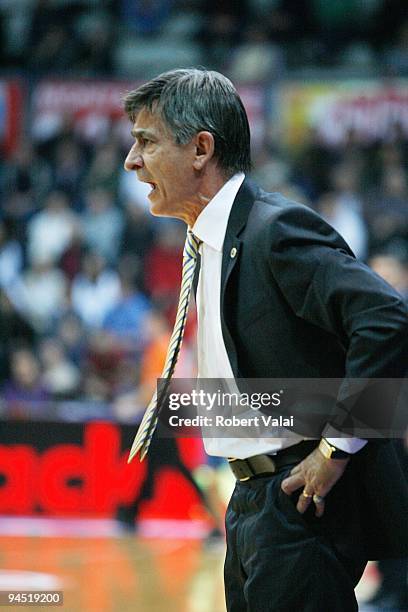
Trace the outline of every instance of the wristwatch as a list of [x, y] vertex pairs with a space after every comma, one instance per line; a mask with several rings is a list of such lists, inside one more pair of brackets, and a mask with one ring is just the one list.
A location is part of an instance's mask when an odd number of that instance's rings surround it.
[[351, 454], [339, 449], [331, 444], [323, 437], [320, 442], [318, 447], [320, 451], [326, 459], [343, 459], [350, 458]]

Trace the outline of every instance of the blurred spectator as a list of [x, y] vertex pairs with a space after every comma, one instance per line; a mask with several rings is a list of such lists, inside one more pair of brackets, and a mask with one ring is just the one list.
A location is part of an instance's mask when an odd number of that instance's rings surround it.
[[118, 170], [122, 161], [119, 157], [119, 152], [116, 144], [108, 143], [101, 147], [96, 149], [95, 154], [90, 164], [88, 173], [85, 178], [85, 187], [90, 190], [99, 188], [108, 191], [116, 197], [118, 190], [119, 175]]
[[55, 23], [45, 32], [44, 36], [32, 50], [30, 54], [29, 61], [30, 68], [41, 73], [48, 72], [56, 74], [62, 71], [66, 71], [75, 66], [75, 46], [70, 32], [64, 23]]
[[80, 229], [78, 216], [70, 209], [70, 204], [68, 196], [64, 193], [59, 191], [52, 191], [45, 201], [43, 210], [35, 214], [28, 223], [27, 231], [28, 243], [28, 259], [31, 265], [45, 260], [54, 263], [56, 263], [78, 234]]
[[368, 241], [368, 232], [363, 215], [363, 203], [358, 192], [358, 168], [356, 164], [344, 163], [334, 167], [331, 173], [330, 180], [334, 191], [323, 194], [318, 201], [317, 208], [322, 215], [344, 238], [358, 258], [365, 259], [367, 255]]
[[293, 161], [292, 176], [293, 180], [306, 194], [312, 203], [325, 191], [329, 190], [329, 178], [330, 170], [337, 160], [336, 152], [332, 150], [324, 144], [315, 128], [310, 128], [304, 143]]
[[272, 192], [278, 191], [288, 198], [304, 204], [308, 204], [308, 200], [306, 195], [299, 186], [290, 181], [291, 166], [276, 152], [275, 147], [266, 143], [257, 155], [254, 170], [252, 174], [261, 187], [267, 191]]
[[407, 19], [407, 9], [405, 4], [399, 0], [381, 0], [374, 4], [375, 13], [374, 16], [373, 41], [376, 48], [380, 50], [385, 49], [396, 40], [398, 32]]
[[138, 385], [139, 377], [140, 359], [141, 353], [135, 354], [130, 352], [126, 355], [124, 355], [117, 365], [114, 384], [112, 388], [112, 402], [115, 402], [115, 398], [135, 389]]
[[156, 383], [156, 378], [162, 371], [166, 357], [169, 342], [171, 334], [171, 330], [166, 318], [160, 311], [154, 310], [149, 315], [146, 321], [146, 335], [148, 339], [148, 343], [141, 362], [140, 373], [140, 393], [143, 405], [150, 401], [151, 392]]
[[65, 11], [63, 7], [63, 3], [52, 0], [30, 0], [31, 9], [30, 47], [34, 48], [42, 42], [45, 36], [54, 24], [62, 21], [66, 26], [70, 25], [72, 20], [76, 13], [76, 9], [75, 2], [70, 2], [70, 11]]
[[[375, 10], [377, 7], [376, 2], [362, 2], [359, 0], [331, 0], [328, 2], [325, 0], [311, 0], [311, 4], [313, 20], [320, 37], [324, 42], [325, 53], [321, 56], [327, 60], [333, 57], [336, 58], [339, 51], [351, 42], [371, 36], [374, 20]], [[351, 14], [353, 18], [350, 19]]]
[[11, 301], [4, 290], [0, 288], [0, 385], [10, 374], [10, 361], [12, 352], [19, 346], [26, 346], [33, 347], [36, 337], [34, 329], [24, 317], [20, 314]]
[[157, 377], [161, 374], [164, 364], [167, 352], [171, 331], [169, 324], [165, 316], [158, 310], [155, 309], [150, 311], [145, 320], [145, 339], [146, 345], [140, 360], [140, 367], [139, 380], [135, 380], [132, 388], [124, 390], [117, 394], [114, 403], [114, 411], [117, 418], [122, 422], [133, 421], [143, 414], [143, 412], [150, 401], [152, 393], [157, 383]]
[[169, 15], [174, 3], [173, 0], [120, 0], [120, 14], [123, 24], [139, 35], [157, 34]]
[[120, 273], [120, 297], [118, 301], [106, 314], [103, 321], [103, 329], [108, 333], [123, 347], [127, 347], [133, 351], [141, 348], [144, 337], [146, 318], [151, 308], [149, 300], [140, 291], [137, 287], [135, 270], [130, 269], [125, 263], [133, 261], [128, 259], [122, 259]]
[[375, 142], [370, 149], [367, 161], [370, 167], [365, 169], [366, 177], [366, 186], [368, 190], [373, 187], [378, 187], [382, 177], [395, 167], [404, 166], [408, 160], [407, 155], [407, 140], [404, 136], [401, 129], [398, 125], [394, 125], [394, 129], [389, 131], [388, 136], [389, 141], [383, 142]]
[[[164, 365], [172, 329], [173, 320], [170, 325], [164, 312], [156, 308], [149, 313], [146, 319], [145, 328], [146, 347], [141, 358], [140, 367], [140, 377], [139, 400], [145, 403], [150, 401], [152, 389], [156, 384], [157, 377], [161, 375]], [[190, 334], [186, 334], [176, 367], [175, 374], [176, 378], [196, 378], [197, 370], [195, 355], [195, 335], [191, 342]], [[190, 311], [187, 318], [190, 319]]]
[[105, 399], [111, 401], [115, 391], [118, 386], [123, 370], [122, 365], [128, 356], [126, 351], [118, 343], [114, 341], [110, 335], [103, 331], [96, 331], [89, 336], [85, 365], [84, 389], [88, 388], [87, 394], [89, 393], [89, 389], [93, 389], [94, 398], [100, 400]]
[[[55, 165], [57, 157], [57, 152], [59, 157], [64, 158], [64, 145], [72, 145], [72, 148], [79, 148], [78, 156], [84, 165], [86, 163], [85, 150], [82, 134], [78, 134], [77, 130], [77, 126], [74, 115], [70, 112], [62, 109], [61, 113], [53, 113], [35, 114], [30, 125], [30, 135], [34, 142], [39, 155], [46, 160], [51, 167], [55, 169]], [[55, 187], [55, 175], [53, 182], [51, 187]], [[80, 169], [77, 176], [81, 176]], [[71, 157], [71, 152], [66, 156]], [[72, 158], [76, 155], [72, 153]]]
[[406, 19], [401, 26], [396, 43], [385, 52], [385, 62], [388, 69], [391, 74], [401, 76], [408, 76], [408, 19]]
[[76, 205], [81, 192], [81, 182], [83, 177], [85, 164], [84, 154], [79, 144], [72, 138], [59, 138], [57, 135], [55, 150], [53, 156], [53, 189], [65, 192], [73, 201]]
[[121, 296], [121, 290], [119, 276], [115, 271], [106, 267], [106, 263], [104, 259], [100, 254], [93, 252], [89, 252], [84, 255], [81, 270], [74, 278], [71, 289], [71, 298], [73, 310], [79, 317], [85, 326], [89, 327], [89, 329], [96, 329], [101, 327], [104, 319], [111, 308], [117, 304]]
[[150, 214], [142, 209], [132, 202], [127, 202], [125, 205], [124, 230], [122, 235], [121, 248], [120, 247], [121, 254], [126, 254], [135, 256], [136, 258], [143, 259], [151, 247], [154, 239], [155, 231]]
[[45, 160], [38, 155], [32, 143], [29, 141], [18, 147], [10, 160], [3, 164], [0, 173], [0, 187], [2, 199], [12, 193], [30, 201], [26, 206], [29, 211], [46, 195], [51, 183], [51, 169]]
[[36, 154], [32, 143], [28, 142], [17, 149], [13, 157], [2, 165], [0, 172], [0, 180], [1, 206], [3, 213], [10, 223], [16, 238], [24, 242], [26, 225], [31, 216], [39, 207], [51, 184], [51, 170], [48, 164]]
[[53, 262], [49, 260], [43, 259], [33, 262], [33, 265], [24, 272], [19, 288], [19, 292], [16, 292], [19, 306], [39, 334], [47, 333], [52, 327], [56, 319], [65, 308], [67, 301], [67, 282], [65, 277], [61, 270], [53, 266]]
[[0, 22], [2, 27], [0, 32], [2, 40], [0, 44], [2, 52], [1, 57], [2, 62], [7, 66], [11, 66], [15, 69], [20, 67], [24, 60], [29, 49], [30, 9], [33, 0], [20, 0], [17, 6], [13, 0], [3, 0], [0, 4]]
[[359, 213], [363, 213], [363, 202], [360, 193], [359, 185], [361, 170], [361, 163], [359, 163], [360, 159], [351, 158], [345, 162], [334, 165], [330, 173], [330, 183], [332, 188], [338, 193], [339, 199], [349, 207], [352, 208]]
[[0, 286], [6, 288], [11, 286], [21, 275], [23, 264], [23, 251], [20, 243], [16, 240], [10, 237], [9, 231], [7, 225], [4, 221], [0, 220]]
[[320, 197], [317, 204], [318, 211], [340, 234], [351, 248], [356, 257], [364, 259], [367, 251], [367, 232], [364, 221], [359, 212], [344, 199], [343, 199], [335, 192], [327, 192]]
[[[108, 382], [104, 377], [88, 371], [85, 376], [82, 391], [82, 401], [87, 402], [98, 403], [103, 410], [107, 411], [108, 404], [111, 400], [110, 386]], [[98, 415], [100, 416], [101, 412], [99, 411]]]
[[185, 230], [182, 225], [176, 222], [172, 222], [161, 226], [155, 241], [151, 249], [147, 254], [145, 260], [145, 268], [144, 272], [146, 289], [153, 299], [158, 300], [164, 304], [171, 304], [174, 300], [177, 294], [181, 276], [182, 251], [185, 238]]
[[6, 404], [7, 414], [12, 418], [28, 416], [31, 410], [39, 411], [44, 407], [44, 403], [50, 398], [41, 380], [41, 370], [39, 361], [33, 352], [26, 348], [19, 348], [14, 351], [11, 356], [11, 373], [10, 377], [4, 384], [2, 391], [2, 397]]
[[85, 329], [79, 317], [73, 311], [68, 311], [58, 320], [54, 333], [58, 340], [58, 341], [62, 343], [64, 351], [70, 361], [77, 366], [81, 366], [86, 352], [86, 345], [88, 340]]
[[383, 278], [392, 286], [408, 301], [408, 264], [398, 257], [389, 253], [379, 253], [374, 255], [370, 258], [368, 263], [373, 270]]
[[403, 167], [399, 165], [389, 165], [384, 168], [379, 188], [373, 195], [367, 203], [367, 217], [371, 233], [371, 248], [377, 250], [385, 246], [392, 239], [398, 236], [404, 239], [408, 239], [408, 183], [406, 173]]
[[279, 43], [288, 43], [306, 36], [310, 36], [311, 28], [311, 12], [310, 1], [306, 0], [249, 0], [249, 4], [251, 16], [261, 23], [267, 28], [270, 39]]
[[204, 52], [210, 66], [216, 69], [222, 67], [228, 57], [233, 46], [239, 44], [241, 40], [241, 33], [246, 24], [249, 13], [248, 4], [247, 0], [243, 0], [239, 3], [229, 0], [203, 0], [201, 7], [204, 20], [202, 29], [199, 35], [199, 41], [203, 46]]
[[86, 196], [86, 207], [82, 217], [83, 232], [85, 245], [91, 250], [103, 256], [110, 264], [115, 263], [118, 255], [122, 231], [123, 231], [123, 213], [119, 208], [115, 207], [112, 194], [105, 190], [99, 188], [88, 192]]
[[107, 14], [93, 10], [82, 15], [77, 22], [76, 27], [77, 40], [78, 40], [76, 52], [75, 71], [82, 75], [105, 74], [110, 74], [112, 70], [112, 47], [114, 40], [114, 30], [112, 27], [111, 17]]
[[71, 3], [69, 11], [64, 10], [64, 6], [51, 0], [35, 0], [30, 22], [28, 63], [31, 69], [41, 73], [49, 71], [56, 73], [68, 70], [73, 67], [76, 56], [76, 46], [72, 34], [72, 21], [76, 13], [75, 3]]
[[42, 381], [45, 389], [53, 399], [74, 398], [78, 392], [81, 378], [80, 371], [67, 357], [64, 351], [63, 344], [55, 338], [50, 337], [44, 339], [39, 346], [39, 353], [43, 371]]
[[279, 48], [270, 43], [267, 32], [261, 24], [257, 24], [249, 27], [245, 32], [244, 39], [241, 45], [239, 45], [233, 53], [231, 62], [229, 66], [229, 72], [233, 80], [237, 82], [250, 83], [266, 82], [277, 76], [281, 72], [282, 66], [282, 54]]
[[78, 226], [79, 231], [73, 234], [72, 239], [63, 253], [59, 261], [59, 266], [65, 275], [70, 284], [71, 284], [74, 278], [79, 272], [81, 268], [81, 265], [84, 249], [82, 234], [82, 228], [80, 224]]

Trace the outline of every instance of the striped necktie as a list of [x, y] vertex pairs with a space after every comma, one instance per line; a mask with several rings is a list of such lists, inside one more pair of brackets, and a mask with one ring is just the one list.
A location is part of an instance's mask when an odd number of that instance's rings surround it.
[[136, 435], [129, 455], [128, 464], [140, 450], [140, 462], [145, 458], [158, 421], [159, 414], [163, 403], [166, 398], [169, 385], [175, 369], [183, 338], [191, 290], [193, 282], [197, 259], [198, 251], [201, 241], [188, 229], [183, 254], [182, 279], [176, 320], [169, 344], [164, 368], [161, 377], [166, 382], [160, 387], [160, 396], [156, 390], [146, 410]]

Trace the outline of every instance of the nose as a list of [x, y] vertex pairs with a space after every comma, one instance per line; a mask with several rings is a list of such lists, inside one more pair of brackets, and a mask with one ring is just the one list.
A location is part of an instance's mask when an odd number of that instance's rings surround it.
[[135, 150], [135, 145], [130, 150], [125, 160], [124, 165], [124, 170], [129, 171], [136, 170], [143, 167], [144, 163], [143, 164], [143, 159], [139, 152]]

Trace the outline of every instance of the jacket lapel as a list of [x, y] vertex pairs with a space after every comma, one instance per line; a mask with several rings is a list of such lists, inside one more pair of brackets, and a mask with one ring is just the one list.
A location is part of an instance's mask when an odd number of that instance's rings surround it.
[[225, 310], [225, 299], [230, 278], [240, 256], [242, 243], [239, 237], [246, 225], [251, 209], [256, 197], [257, 188], [249, 179], [245, 179], [238, 192], [231, 210], [230, 216], [228, 222], [223, 248], [220, 301], [221, 324], [224, 341], [234, 375], [238, 378], [237, 354], [235, 344], [228, 328], [228, 314]]

